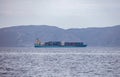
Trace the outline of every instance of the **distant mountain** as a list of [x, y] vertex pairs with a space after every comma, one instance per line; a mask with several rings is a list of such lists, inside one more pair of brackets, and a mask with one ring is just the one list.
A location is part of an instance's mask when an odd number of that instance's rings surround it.
[[111, 27], [99, 28], [89, 28], [67, 29], [63, 29], [53, 26], [42, 25], [38, 26], [32, 25], [28, 25], [30, 26], [19, 26], [3, 28], [0, 28], [0, 47], [17, 47], [15, 46], [20, 47], [18, 46], [23, 47], [30, 46], [31, 48], [34, 44], [35, 39], [38, 38], [43, 42], [48, 41], [81, 41], [85, 42], [89, 46], [120, 46], [120, 25]]

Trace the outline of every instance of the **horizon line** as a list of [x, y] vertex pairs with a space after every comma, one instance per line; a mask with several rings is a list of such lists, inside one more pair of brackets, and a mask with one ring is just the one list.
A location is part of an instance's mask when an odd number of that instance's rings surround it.
[[10, 26], [0, 27], [0, 29], [5, 28], [18, 27], [23, 27], [36, 26], [41, 27], [42, 26], [55, 27], [63, 29], [80, 29], [93, 28], [105, 28], [109, 27], [120, 26], [120, 25], [116, 25], [106, 26], [105, 27], [103, 26], [95, 27], [97, 26], [93, 27], [95, 26], [91, 27], [93, 26], [89, 27], [77, 27], [65, 28], [52, 25], [12, 25], [14, 26]]

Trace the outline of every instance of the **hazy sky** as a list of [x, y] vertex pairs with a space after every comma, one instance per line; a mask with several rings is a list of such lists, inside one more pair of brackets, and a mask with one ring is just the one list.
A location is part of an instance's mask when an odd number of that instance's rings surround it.
[[57, 26], [63, 28], [71, 28], [96, 27], [103, 27], [108, 26], [119, 25], [120, 23], [120, 0], [0, 0], [0, 27], [12, 26], [19, 25], [48, 25]]

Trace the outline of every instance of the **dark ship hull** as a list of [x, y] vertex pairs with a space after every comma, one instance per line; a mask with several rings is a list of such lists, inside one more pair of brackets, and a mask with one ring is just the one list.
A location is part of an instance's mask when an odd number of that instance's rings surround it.
[[37, 44], [35, 43], [34, 47], [39, 48], [48, 48], [61, 47], [87, 47], [87, 45], [86, 45], [82, 42], [63, 42], [65, 43], [61, 42], [57, 41], [58, 42], [54, 41], [49, 41], [51, 42], [45, 42], [44, 44], [38, 43]]
[[83, 45], [81, 46], [33, 46], [36, 48], [57, 48], [55, 47], [59, 48], [68, 47], [66, 48], [71, 47], [87, 47], [87, 45]]

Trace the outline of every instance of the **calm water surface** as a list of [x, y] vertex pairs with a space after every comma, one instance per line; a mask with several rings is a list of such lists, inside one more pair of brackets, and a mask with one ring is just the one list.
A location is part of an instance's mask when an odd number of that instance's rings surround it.
[[4, 47], [5, 48], [0, 48], [0, 77], [120, 77], [120, 48], [118, 47], [95, 47], [77, 48], [12, 48], [14, 47], [10, 48]]

